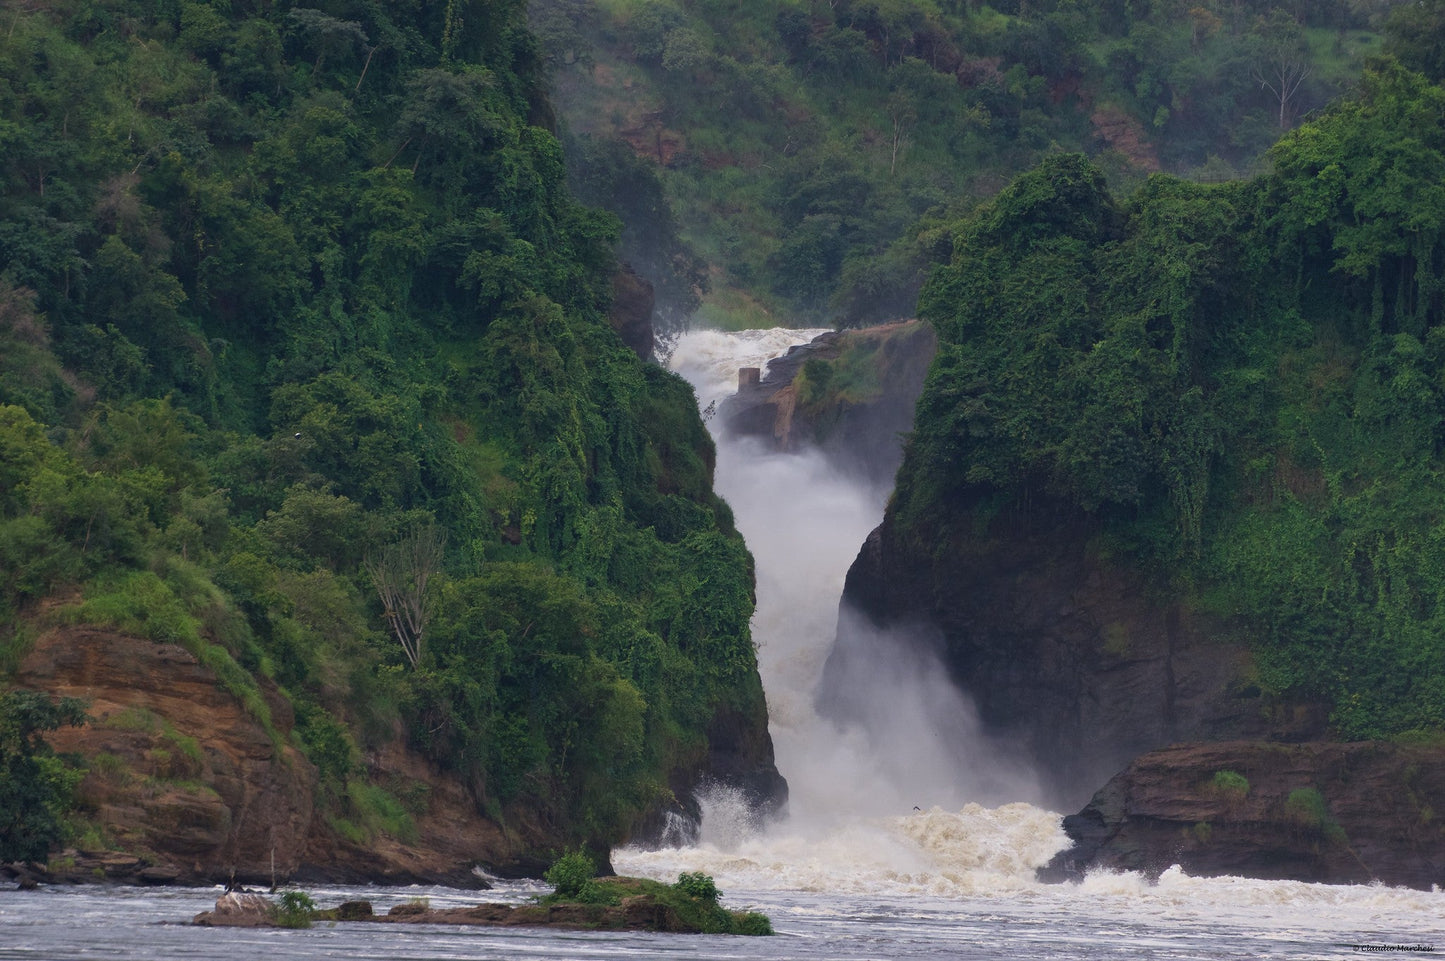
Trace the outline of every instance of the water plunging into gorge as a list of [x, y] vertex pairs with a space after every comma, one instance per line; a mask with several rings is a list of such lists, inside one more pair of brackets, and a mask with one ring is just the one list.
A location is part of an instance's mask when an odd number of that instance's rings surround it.
[[[1004, 876], [1032, 884], [1032, 871], [1066, 843], [1056, 815], [1022, 802], [991, 809], [978, 803], [1031, 800], [1037, 791], [1028, 772], [1009, 763], [980, 736], [971, 707], [924, 645], [883, 647], [911, 652], [874, 663], [845, 680], [858, 720], [840, 725], [815, 709], [816, 689], [838, 628], [839, 599], [848, 568], [870, 530], [881, 520], [889, 490], [840, 472], [816, 450], [777, 454], [755, 438], [719, 438], [716, 489], [729, 503], [756, 562], [757, 604], [753, 628], [779, 769], [790, 782], [788, 817], [780, 825], [754, 825], [740, 799], [724, 791], [703, 796], [702, 844], [688, 856], [716, 850], [735, 868], [751, 857], [762, 856], [776, 866], [786, 859], [788, 883], [836, 884], [839, 870], [869, 863], [879, 875], [925, 879], [981, 870], [994, 884]], [[670, 357], [670, 366], [694, 384], [703, 411], [712, 411], [736, 390], [739, 367], [766, 365], [767, 361], [823, 332], [779, 329], [731, 334], [704, 330], [685, 334]], [[621, 852], [619, 868], [638, 870], [676, 856], [674, 852]]]

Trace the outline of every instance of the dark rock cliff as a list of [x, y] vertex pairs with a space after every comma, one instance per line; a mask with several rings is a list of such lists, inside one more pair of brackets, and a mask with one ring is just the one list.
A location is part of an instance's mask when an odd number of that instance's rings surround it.
[[1057, 880], [1076, 877], [1089, 866], [1138, 871], [1155, 876], [1176, 863], [1193, 876], [1229, 875], [1339, 883], [1380, 882], [1426, 889], [1445, 882], [1445, 827], [1435, 814], [1445, 802], [1445, 751], [1438, 746], [1413, 746], [1374, 742], [1285, 745], [1251, 741], [1182, 745], [1143, 755], [1107, 784], [1079, 814], [1065, 818], [1064, 825], [1076, 846], [1056, 857], [1042, 876]]
[[776, 769], [773, 743], [764, 718], [754, 712], [723, 706], [713, 718], [708, 728], [708, 753], [702, 764], [674, 769], [669, 778], [670, 799], [652, 808], [632, 830], [629, 843], [645, 847], [655, 847], [695, 844], [699, 837], [702, 814], [700, 795], [717, 786], [742, 793], [754, 817], [762, 824], [780, 817], [786, 812], [789, 794], [788, 782]]
[[1110, 556], [1088, 519], [1035, 502], [1026, 512], [941, 511], [930, 519], [932, 549], [925, 550], [902, 529], [892, 511], [867, 540], [849, 572], [843, 598], [872, 628], [915, 627], [912, 632], [856, 630], [844, 618], [819, 691], [822, 709], [847, 713], [841, 683], [868, 646], [910, 634], [931, 639], [959, 687], [972, 697], [988, 731], [1018, 745], [1037, 770], [1048, 802], [1073, 810], [1135, 755], [1179, 741], [1257, 738], [1301, 741], [1323, 735], [1326, 719], [1320, 709], [1271, 701], [1251, 681], [1250, 655], [1225, 626], [1190, 609], [1187, 598], [1161, 595], [1128, 558]]
[[614, 275], [612, 280], [613, 300], [608, 316], [609, 323], [627, 346], [643, 360], [650, 360], [653, 355], [655, 340], [653, 317], [656, 298], [654, 288], [628, 265], [623, 265]]

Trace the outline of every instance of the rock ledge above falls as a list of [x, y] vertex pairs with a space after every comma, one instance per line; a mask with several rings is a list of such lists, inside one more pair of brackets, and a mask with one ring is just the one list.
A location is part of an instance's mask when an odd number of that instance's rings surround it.
[[[766, 374], [754, 382], [742, 381], [738, 392], [723, 404], [719, 414], [725, 432], [732, 436], [760, 436], [781, 452], [812, 446], [821, 449], [837, 467], [876, 483], [891, 484], [902, 458], [902, 436], [912, 428], [914, 409], [938, 343], [932, 327], [922, 321], [910, 320], [851, 330], [828, 332], [768, 363]], [[814, 372], [827, 376], [827, 382], [799, 391], [799, 380], [807, 364], [816, 361]]]

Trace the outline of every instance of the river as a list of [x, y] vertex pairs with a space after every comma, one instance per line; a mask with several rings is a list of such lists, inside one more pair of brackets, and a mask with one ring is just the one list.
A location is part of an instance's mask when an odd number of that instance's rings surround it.
[[[1034, 870], [1065, 844], [1058, 814], [1034, 805], [1030, 775], [975, 735], [969, 705], [924, 662], [878, 666], [875, 685], [880, 707], [868, 729], [841, 729], [813, 713], [812, 696], [835, 626], [844, 573], [864, 538], [881, 516], [888, 491], [858, 487], [810, 455], [774, 455], [751, 443], [720, 443], [717, 482], [757, 560], [758, 606], [754, 629], [780, 769], [792, 787], [788, 819], [756, 825], [739, 799], [722, 790], [703, 798], [702, 834], [695, 848], [615, 851], [618, 872], [674, 880], [682, 870], [712, 874], [729, 908], [762, 910], [771, 917], [778, 936], [769, 938], [590, 933], [427, 926], [320, 925], [305, 931], [194, 928], [184, 922], [213, 905], [218, 890], [79, 887], [0, 892], [0, 961], [227, 959], [556, 959], [562, 961], [629, 959], [1106, 959], [1331, 958], [1425, 948], [1445, 951], [1445, 894], [1372, 886], [1333, 886], [1228, 878], [1198, 879], [1172, 868], [1155, 882], [1132, 874], [1095, 873], [1076, 884], [1046, 885], [1033, 880]], [[686, 336], [672, 354], [671, 365], [695, 384], [703, 408], [732, 390], [738, 366], [757, 365], [817, 332], [767, 331], [732, 335], [701, 331]], [[325, 907], [356, 896], [370, 899], [378, 911], [419, 896], [440, 907], [476, 903], [477, 893], [439, 888], [312, 888], [309, 893]], [[536, 883], [499, 882], [485, 899], [520, 903], [544, 890]]]

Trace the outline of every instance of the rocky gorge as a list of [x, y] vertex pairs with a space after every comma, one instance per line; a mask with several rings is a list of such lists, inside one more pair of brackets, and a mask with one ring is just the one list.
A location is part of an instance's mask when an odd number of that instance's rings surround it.
[[1040, 499], [1002, 512], [981, 501], [964, 511], [940, 511], [926, 549], [890, 513], [868, 538], [848, 573], [842, 604], [859, 616], [843, 619], [819, 689], [823, 709], [847, 718], [849, 678], [880, 657], [879, 644], [919, 645], [937, 654], [953, 680], [977, 708], [985, 734], [1037, 771], [1045, 804], [1074, 813], [1063, 822], [1072, 843], [1041, 875], [1059, 881], [1098, 867], [1157, 874], [1175, 864], [1192, 874], [1428, 887], [1445, 879], [1445, 827], [1434, 814], [1445, 800], [1445, 750], [1438, 743], [1340, 742], [1333, 737], [1328, 704], [1263, 690], [1243, 626], [1158, 590], [1148, 571], [1109, 550], [1100, 526], [1078, 511]]

